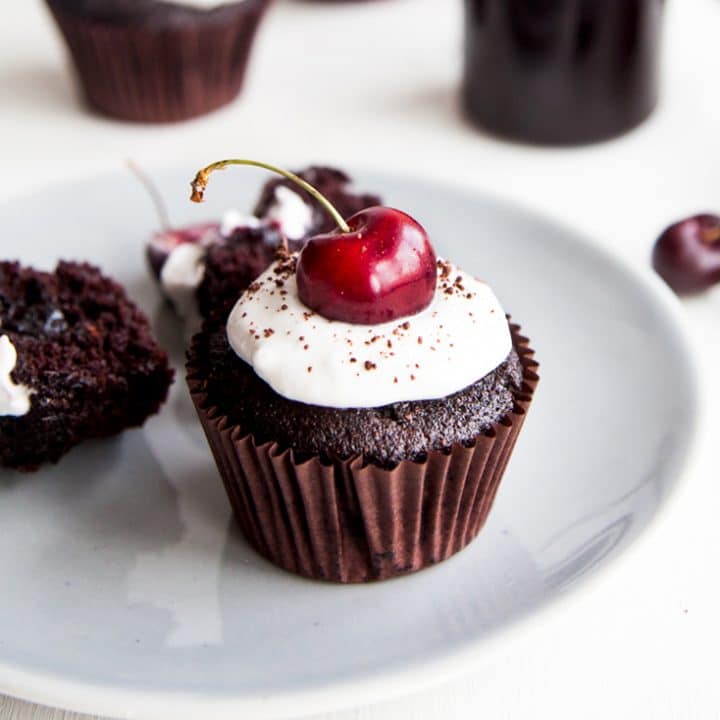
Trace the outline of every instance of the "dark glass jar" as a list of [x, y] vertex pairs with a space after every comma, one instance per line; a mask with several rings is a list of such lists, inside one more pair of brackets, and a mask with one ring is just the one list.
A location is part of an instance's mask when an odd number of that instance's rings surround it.
[[659, 46], [664, 0], [465, 0], [466, 24], [463, 103], [471, 120], [492, 133], [523, 141], [547, 144], [579, 144], [610, 138], [635, 127], [649, 115], [657, 102]]

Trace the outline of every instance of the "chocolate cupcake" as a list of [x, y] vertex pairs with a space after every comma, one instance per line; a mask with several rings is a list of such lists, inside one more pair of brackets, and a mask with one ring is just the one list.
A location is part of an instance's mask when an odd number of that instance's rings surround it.
[[90, 265], [60, 261], [54, 273], [40, 272], [13, 262], [0, 262], [0, 465], [33, 471], [43, 463], [54, 462], [83, 440], [114, 435], [127, 428], [141, 425], [147, 417], [157, 412], [166, 397], [173, 375], [167, 356], [152, 337], [147, 318], [127, 297], [122, 287]]
[[280, 252], [274, 263], [241, 295], [225, 324], [208, 322], [195, 338], [188, 357], [188, 385], [236, 516], [252, 547], [280, 567], [308, 577], [343, 582], [378, 580], [413, 572], [450, 557], [471, 542], [485, 522], [538, 381], [533, 353], [516, 325], [510, 325], [490, 287], [445, 261], [437, 261], [422, 226], [400, 211], [375, 206], [339, 223], [341, 231], [311, 238], [299, 253]]
[[[180, 316], [186, 318], [190, 326], [199, 329], [199, 319], [217, 319], [224, 321], [239, 295], [270, 265], [281, 242], [287, 240], [289, 248], [299, 250], [309, 236], [328, 230], [332, 224], [319, 202], [306, 191], [287, 179], [265, 183], [252, 215], [245, 215], [235, 210], [226, 212], [221, 222], [210, 222], [156, 233], [149, 240], [146, 251], [150, 267], [161, 288]], [[318, 187], [343, 215], [349, 216], [361, 209], [381, 203], [377, 194], [358, 192], [353, 188], [351, 177], [339, 169], [321, 166], [311, 166], [298, 172], [296, 176]]]
[[125, 120], [140, 122], [174, 122], [204, 114], [231, 102], [240, 92], [255, 33], [270, 0], [236, 0], [229, 2], [214, 0], [46, 0], [70, 51], [85, 98], [91, 107], [103, 114]]

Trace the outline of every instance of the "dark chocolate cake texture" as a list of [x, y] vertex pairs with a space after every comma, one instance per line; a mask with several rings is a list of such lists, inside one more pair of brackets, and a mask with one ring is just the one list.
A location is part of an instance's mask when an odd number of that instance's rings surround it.
[[[4, 378], [5, 398], [0, 385], [0, 419], [0, 465], [33, 471], [43, 463], [54, 462], [83, 440], [111, 436], [127, 428], [138, 426], [158, 410], [165, 399], [173, 376], [166, 354], [153, 339], [147, 318], [128, 298], [123, 288], [92, 265], [60, 261], [53, 273], [40, 272], [15, 262], [0, 262], [0, 338], [7, 358], [13, 356], [13, 366]], [[14, 409], [8, 407], [8, 392], [16, 397], [24, 391], [29, 402]]]

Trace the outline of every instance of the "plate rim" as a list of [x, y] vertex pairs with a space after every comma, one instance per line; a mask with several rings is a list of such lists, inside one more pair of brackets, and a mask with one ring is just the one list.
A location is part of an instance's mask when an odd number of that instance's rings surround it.
[[[0, 660], [0, 692], [25, 701], [82, 713], [127, 719], [164, 720], [170, 711], [175, 720], [191, 720], [198, 717], [234, 720], [243, 713], [257, 720], [282, 720], [388, 701], [471, 673], [503, 648], [510, 647], [531, 633], [557, 622], [568, 608], [588, 597], [607, 574], [618, 571], [644, 552], [683, 488], [687, 487], [686, 472], [697, 449], [700, 419], [704, 415], [702, 395], [699, 390], [699, 377], [696, 344], [684, 320], [682, 303], [669, 288], [650, 268], [638, 265], [607, 247], [588, 233], [544, 211], [484, 188], [427, 175], [401, 173], [353, 164], [351, 175], [385, 177], [399, 183], [405, 182], [435, 186], [470, 199], [479, 197], [508, 213], [519, 214], [557, 229], [585, 251], [594, 253], [623, 273], [659, 305], [665, 319], [677, 338], [676, 349], [687, 370], [689, 424], [671, 484], [649, 522], [640, 529], [636, 537], [614, 557], [591, 570], [582, 581], [558, 592], [549, 600], [522, 612], [481, 638], [462, 646], [424, 658], [407, 661], [404, 667], [378, 673], [365, 670], [351, 680], [317, 685], [311, 689], [277, 692], [270, 695], [210, 695], [197, 692], [118, 689], [110, 685], [64, 679], [53, 674], [17, 669]], [[0, 210], [68, 184], [55, 182], [3, 199]], [[72, 179], [72, 184], [88, 184], [119, 177], [120, 169]], [[179, 165], [163, 165], [150, 168], [153, 175], [180, 173]]]

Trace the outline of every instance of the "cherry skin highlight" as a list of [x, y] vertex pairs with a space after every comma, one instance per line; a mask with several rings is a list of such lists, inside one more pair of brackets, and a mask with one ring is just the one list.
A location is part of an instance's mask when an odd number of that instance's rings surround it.
[[679, 294], [690, 294], [700, 292], [720, 281], [720, 217], [712, 214], [700, 214], [681, 221], [670, 226], [660, 235], [653, 250], [652, 261], [653, 266], [660, 276]]
[[437, 279], [436, 256], [424, 228], [410, 216], [396, 209], [378, 206], [365, 209], [347, 219], [348, 233], [338, 230], [310, 238], [300, 254], [297, 265], [298, 294], [303, 303], [326, 318], [356, 324], [378, 324], [413, 315], [425, 309], [433, 300]]

